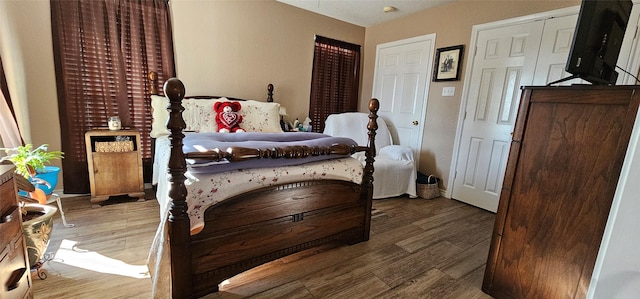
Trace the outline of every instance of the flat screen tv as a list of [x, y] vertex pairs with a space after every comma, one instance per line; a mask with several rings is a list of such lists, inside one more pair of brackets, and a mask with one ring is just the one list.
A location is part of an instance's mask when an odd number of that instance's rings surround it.
[[567, 79], [580, 78], [594, 84], [602, 84], [615, 85], [618, 74], [615, 69], [621, 46], [633, 4], [631, 0], [603, 0], [599, 1], [589, 0], [583, 0], [581, 6], [569, 56], [566, 65], [566, 71], [574, 75]]

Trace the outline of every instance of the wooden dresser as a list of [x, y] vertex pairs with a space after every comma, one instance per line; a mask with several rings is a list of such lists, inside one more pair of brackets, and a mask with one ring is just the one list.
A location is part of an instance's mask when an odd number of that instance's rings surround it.
[[495, 298], [585, 298], [616, 188], [640, 100], [640, 86], [574, 86], [570, 87], [525, 87], [523, 92], [503, 185], [482, 289]]
[[0, 298], [4, 299], [23, 298], [32, 298], [30, 269], [27, 260], [26, 247], [22, 231], [22, 219], [18, 205], [17, 196], [14, 179], [13, 180], [14, 170], [13, 165], [0, 165], [0, 276]]

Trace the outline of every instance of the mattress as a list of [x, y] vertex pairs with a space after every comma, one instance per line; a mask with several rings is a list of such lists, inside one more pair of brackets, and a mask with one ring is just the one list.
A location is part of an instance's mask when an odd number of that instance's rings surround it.
[[[187, 189], [187, 195], [186, 199], [192, 232], [199, 232], [204, 227], [204, 213], [207, 208], [228, 198], [253, 190], [274, 185], [310, 180], [340, 180], [361, 184], [363, 173], [364, 163], [352, 157], [344, 157], [312, 162], [299, 165], [272, 166], [257, 168], [236, 169], [218, 173], [204, 173], [193, 171], [189, 168], [185, 174], [186, 178], [185, 184]], [[170, 142], [167, 137], [156, 138], [154, 165], [154, 181], [157, 185], [157, 199], [160, 204], [162, 218], [166, 217], [170, 200], [167, 168], [170, 152]], [[297, 134], [295, 133], [283, 133], [287, 134]]]

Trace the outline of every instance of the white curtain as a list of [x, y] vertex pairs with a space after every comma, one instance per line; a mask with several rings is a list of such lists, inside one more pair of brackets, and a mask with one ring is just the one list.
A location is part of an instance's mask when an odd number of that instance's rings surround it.
[[0, 90], [0, 135], [2, 142], [3, 146], [8, 148], [15, 147], [22, 145], [20, 133], [18, 127], [5, 98], [4, 94]]

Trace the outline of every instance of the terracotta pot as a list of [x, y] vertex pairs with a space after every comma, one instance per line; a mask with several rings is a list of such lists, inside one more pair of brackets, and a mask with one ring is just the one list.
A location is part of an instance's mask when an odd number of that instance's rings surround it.
[[42, 214], [31, 219], [23, 222], [23, 234], [24, 234], [27, 247], [29, 263], [32, 267], [36, 265], [45, 253], [50, 240], [50, 236], [53, 226], [53, 217], [58, 209], [50, 205], [33, 204], [29, 203], [22, 208], [27, 211], [27, 214], [32, 213], [38, 213]]

